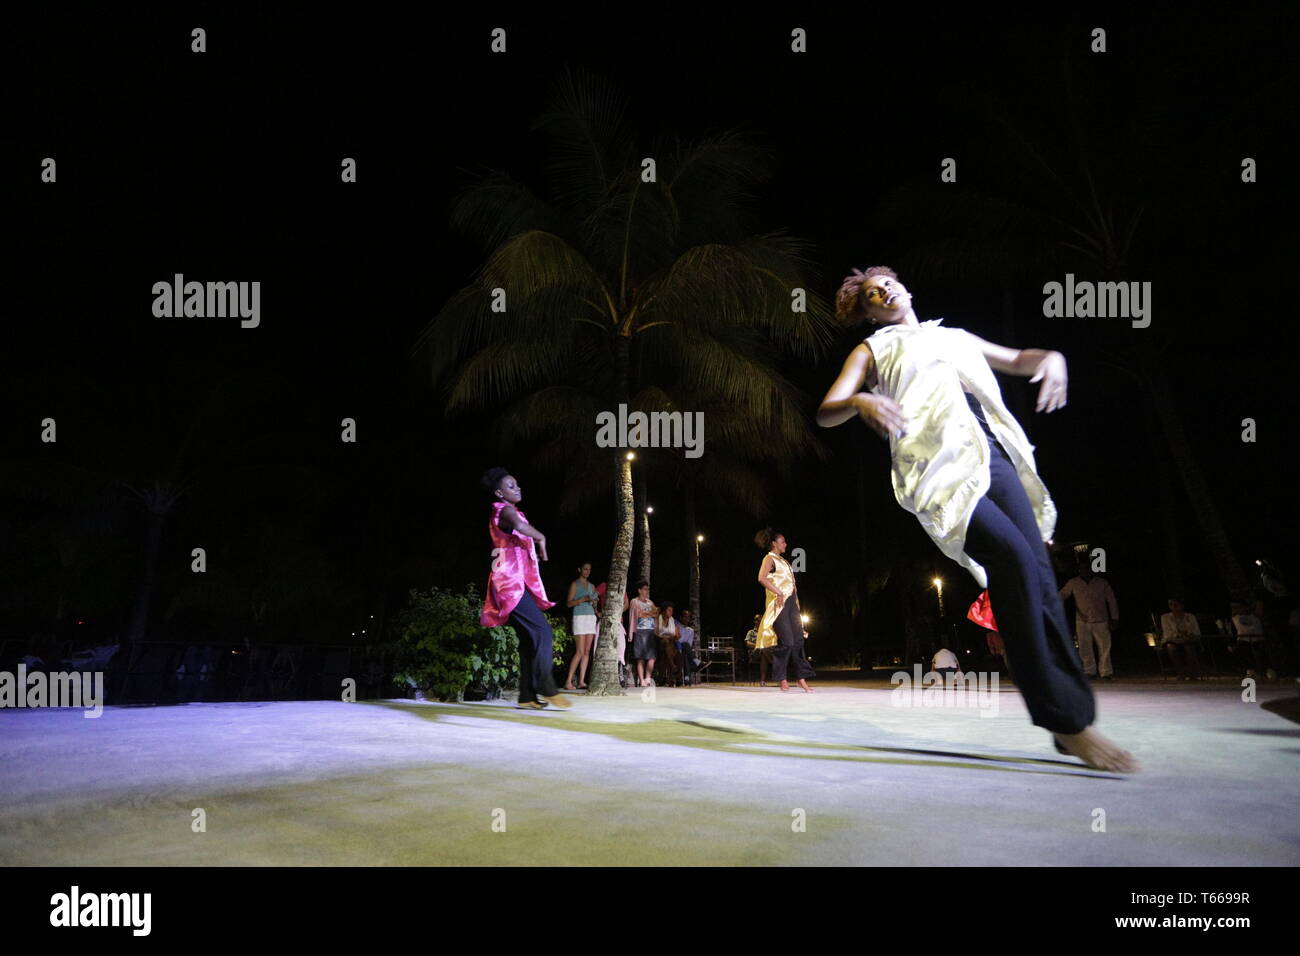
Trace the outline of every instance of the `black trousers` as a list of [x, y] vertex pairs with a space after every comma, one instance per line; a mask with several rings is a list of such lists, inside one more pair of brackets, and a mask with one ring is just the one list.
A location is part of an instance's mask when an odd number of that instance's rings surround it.
[[553, 632], [549, 623], [529, 593], [525, 592], [516, 607], [511, 613], [509, 620], [518, 637], [520, 665], [519, 688], [519, 703], [557, 695], [558, 689], [553, 676]]
[[1034, 724], [1056, 733], [1071, 734], [1080, 732], [1095, 721], [1095, 699], [1076, 652], [1049, 555], [1041, 539], [1029, 499], [1006, 452], [985, 427], [986, 437], [991, 453], [991, 487], [977, 505], [967, 531], [966, 554], [987, 569], [989, 597], [1015, 678]]
[[[773, 628], [778, 638], [777, 646], [770, 648], [770, 677], [772, 681], [810, 679], [816, 676], [811, 664], [806, 660], [802, 625], [796, 596], [792, 594], [773, 623]], [[794, 676], [786, 677], [791, 671]]]

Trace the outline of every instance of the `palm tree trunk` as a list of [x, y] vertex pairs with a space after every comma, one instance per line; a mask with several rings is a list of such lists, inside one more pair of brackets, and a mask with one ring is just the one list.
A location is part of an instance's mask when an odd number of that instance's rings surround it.
[[700, 551], [696, 521], [695, 494], [693, 483], [688, 476], [684, 484], [686, 526], [688, 534], [688, 545], [691, 549], [690, 556], [689, 601], [692, 613], [692, 622], [698, 639], [702, 638], [704, 631], [700, 608]]
[[1147, 384], [1168, 450], [1182, 481], [1206, 542], [1215, 560], [1221, 581], [1233, 599], [1250, 600], [1252, 595], [1251, 583], [1231, 546], [1221, 518], [1185, 433], [1162, 363], [1158, 358], [1148, 364]]
[[1148, 446], [1150, 453], [1150, 473], [1152, 477], [1157, 509], [1160, 515], [1163, 543], [1162, 577], [1165, 590], [1164, 597], [1184, 597], [1185, 593], [1177, 515], [1175, 482], [1171, 475], [1171, 462], [1162, 440], [1159, 426], [1152, 402], [1147, 401], [1145, 415], [1148, 431]]
[[[611, 557], [610, 568], [600, 626], [600, 634], [589, 677], [588, 696], [615, 696], [623, 694], [618, 679], [617, 633], [619, 620], [623, 612], [628, 574], [632, 553], [634, 526], [634, 500], [631, 462], [621, 449], [618, 454], [618, 500], [620, 504], [619, 528]], [[629, 632], [626, 639], [631, 640], [633, 635]]]
[[[623, 693], [618, 678], [617, 634], [619, 618], [623, 615], [628, 573], [632, 554], [635, 523], [632, 464], [623, 449], [615, 452], [615, 498], [618, 506], [617, 533], [611, 556], [610, 567], [596, 648], [588, 680], [588, 696], [617, 696]], [[630, 389], [631, 343], [629, 336], [620, 335], [615, 338], [616, 400], [627, 403]], [[628, 632], [626, 640], [631, 641], [634, 634]]]
[[159, 554], [164, 515], [153, 509], [148, 509], [146, 513], [148, 522], [144, 564], [141, 584], [133, 610], [127, 637], [128, 646], [145, 640], [147, 621], [155, 585], [157, 562]]
[[650, 528], [647, 509], [646, 477], [643, 470], [634, 476], [635, 500], [635, 506], [640, 537], [639, 570], [637, 581], [651, 582], [651, 545]]

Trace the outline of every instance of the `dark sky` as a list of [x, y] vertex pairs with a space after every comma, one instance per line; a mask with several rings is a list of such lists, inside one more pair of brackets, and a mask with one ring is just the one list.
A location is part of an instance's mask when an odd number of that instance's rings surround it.
[[[452, 198], [474, 170], [502, 169], [546, 194], [546, 140], [529, 129], [563, 68], [587, 69], [625, 95], [631, 122], [645, 143], [738, 130], [768, 149], [774, 172], [752, 203], [755, 231], [786, 230], [816, 248], [818, 293], [830, 297], [848, 267], [893, 263], [917, 292], [917, 311], [1015, 347], [1057, 348], [1071, 363], [1071, 404], [1060, 415], [1024, 420], [1061, 514], [1057, 538], [1104, 542], [1130, 630], [1164, 599], [1151, 447], [1139, 403], [1103, 361], [1144, 333], [1158, 344], [1201, 468], [1241, 561], [1267, 556], [1295, 574], [1293, 312], [1282, 293], [1294, 289], [1294, 14], [1263, 6], [1229, 14], [980, 16], [787, 13], [788, 20], [741, 11], [689, 19], [656, 13], [634, 22], [581, 14], [438, 16], [437, 22], [318, 10], [289, 22], [217, 11], [31, 19], [14, 34], [21, 48], [6, 173], [20, 207], [4, 363], [0, 437], [10, 474], [0, 494], [2, 637], [47, 631], [60, 595], [106, 637], [125, 626], [138, 583], [145, 521], [116, 482], [148, 483], [179, 462], [199, 479], [165, 526], [152, 631], [161, 638], [196, 628], [188, 551], [200, 543], [238, 579], [329, 582], [308, 608], [267, 586], [276, 636], [323, 641], [344, 638], [387, 592], [392, 605], [415, 585], [481, 583], [486, 573], [485, 509], [473, 483], [487, 466], [504, 462], [527, 484], [526, 510], [553, 540], [547, 587], [559, 593], [580, 558], [607, 573], [613, 506], [562, 516], [554, 508], [564, 475], [527, 472], [531, 449], [494, 446], [491, 413], [448, 421], [439, 392], [409, 356], [416, 335], [482, 260], [482, 251], [448, 228]], [[1042, 202], [1043, 187], [1023, 172], [1024, 143], [1061, 177], [1054, 213], [1069, 219], [1085, 166], [1119, 216], [1142, 210], [1125, 275], [1154, 282], [1152, 329], [1134, 330], [1121, 320], [1042, 318], [1042, 284], [1063, 274], [1022, 269], [1009, 287], [982, 277], [908, 275], [921, 247], [944, 238], [935, 204], [889, 204], [902, 187]], [[767, 520], [782, 523], [811, 556], [801, 594], [810, 610], [837, 604], [818, 582], [817, 560], [844, 561], [853, 549], [838, 530], [853, 499], [849, 450], [865, 448], [873, 554], [920, 553], [969, 600], [975, 588], [892, 502], [884, 447], [855, 423], [820, 435], [833, 455], [774, 491], [775, 513], [761, 520], [719, 500], [702, 509], [706, 617], [730, 632], [762, 605], [752, 533]], [[178, 272], [200, 280], [261, 280], [263, 325], [154, 319], [151, 285]], [[1225, 595], [1187, 497], [1173, 488], [1192, 609], [1222, 614]], [[656, 491], [657, 598], [685, 599], [687, 546], [672, 493]], [[785, 368], [814, 408], [855, 339], [848, 336], [820, 366]], [[938, 161], [951, 155], [960, 164], [957, 184], [937, 184]], [[337, 422], [358, 418], [361, 443], [341, 448]], [[508, 55], [487, 53], [488, 30], [508, 29]], [[359, 183], [338, 183], [339, 157], [358, 159]], [[792, 26], [808, 29], [809, 54], [787, 52]], [[39, 421], [58, 420], [58, 446], [39, 443]], [[1032, 401], [1026, 382], [1002, 381], [1011, 402]], [[40, 160], [57, 158], [58, 184], [37, 181]], [[208, 53], [189, 52], [191, 27], [207, 28]], [[1258, 159], [1259, 182], [1240, 182], [1242, 157]], [[1107, 29], [1107, 53], [1089, 53], [1089, 32]], [[1240, 441], [1244, 417], [1257, 420], [1258, 442]], [[1016, 144], [992, 117], [1007, 116], [1024, 138]], [[1016, 242], [988, 223], [988, 244]], [[214, 636], [237, 638], [233, 625], [206, 625]], [[1004, 324], [1005, 292], [1016, 321]]]

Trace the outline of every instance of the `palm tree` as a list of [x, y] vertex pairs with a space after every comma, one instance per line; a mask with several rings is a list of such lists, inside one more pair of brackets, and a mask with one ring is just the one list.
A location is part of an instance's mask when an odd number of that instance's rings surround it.
[[[453, 224], [472, 232], [490, 249], [487, 259], [470, 284], [454, 295], [421, 334], [416, 350], [427, 350], [433, 380], [446, 385], [447, 413], [514, 400], [512, 427], [536, 437], [551, 436], [550, 455], [577, 435], [592, 449], [596, 411], [662, 404], [659, 382], [678, 382], [684, 394], [714, 396], [763, 422], [780, 422], [798, 413], [794, 397], [770, 363], [774, 350], [813, 358], [830, 342], [831, 311], [821, 297], [808, 293], [802, 311], [792, 308], [794, 290], [810, 288], [808, 245], [778, 233], [749, 235], [742, 206], [752, 185], [769, 175], [761, 153], [732, 132], [649, 152], [657, 160], [654, 178], [648, 178], [620, 119], [623, 103], [601, 83], [564, 74], [551, 109], [534, 125], [552, 134], [555, 203], [545, 203], [523, 184], [502, 173], [488, 173], [463, 193], [453, 213]], [[590, 690], [595, 695], [618, 693], [612, 635], [622, 608], [635, 521], [631, 462], [620, 449], [593, 449], [619, 500], [619, 524]], [[492, 311], [494, 296], [505, 295], [506, 311]]]

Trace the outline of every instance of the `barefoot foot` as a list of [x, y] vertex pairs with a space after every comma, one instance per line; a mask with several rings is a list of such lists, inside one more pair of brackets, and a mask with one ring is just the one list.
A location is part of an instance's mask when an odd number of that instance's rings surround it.
[[1059, 752], [1075, 756], [1094, 769], [1124, 773], [1135, 773], [1141, 767], [1132, 755], [1090, 727], [1077, 734], [1054, 734], [1054, 741]]
[[808, 684], [806, 679], [799, 679], [798, 684], [804, 691], [810, 693], [814, 691]]
[[789, 685], [787, 680], [781, 680], [779, 683], [780, 690], [783, 692], [787, 692], [789, 689]]

